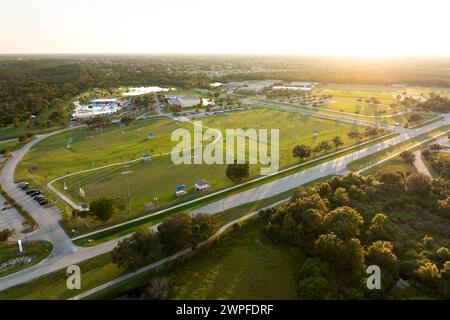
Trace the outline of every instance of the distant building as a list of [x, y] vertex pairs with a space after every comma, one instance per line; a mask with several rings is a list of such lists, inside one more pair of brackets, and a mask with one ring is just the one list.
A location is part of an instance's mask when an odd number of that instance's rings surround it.
[[167, 102], [172, 106], [179, 106], [183, 108], [191, 108], [196, 106], [200, 104], [200, 99], [194, 96], [190, 95], [166, 95]]
[[99, 115], [108, 114], [112, 114], [120, 110], [120, 105], [117, 99], [93, 99], [90, 103], [86, 105], [82, 105], [78, 102], [75, 102], [75, 107], [74, 111], [72, 115], [73, 118], [88, 118]]
[[275, 83], [279, 82], [279, 80], [262, 80], [260, 81], [252, 82], [243, 86], [238, 89], [238, 91], [248, 91], [259, 92], [265, 89], [272, 87]]
[[279, 86], [275, 86], [271, 89], [276, 90], [281, 90], [300, 91], [308, 92], [311, 91], [317, 84], [318, 83], [305, 82], [292, 82], [288, 85]]

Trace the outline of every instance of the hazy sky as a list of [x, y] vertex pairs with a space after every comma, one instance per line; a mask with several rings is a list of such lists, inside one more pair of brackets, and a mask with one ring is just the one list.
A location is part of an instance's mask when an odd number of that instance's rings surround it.
[[0, 0], [0, 53], [271, 53], [369, 56], [404, 55], [429, 55], [450, 56], [450, 18], [450, 0], [308, 0], [130, 0]]

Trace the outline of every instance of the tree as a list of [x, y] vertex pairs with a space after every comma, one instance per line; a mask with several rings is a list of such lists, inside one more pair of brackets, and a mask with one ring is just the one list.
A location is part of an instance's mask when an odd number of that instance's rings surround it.
[[192, 242], [192, 229], [193, 224], [191, 215], [186, 213], [181, 213], [163, 221], [158, 227], [158, 231], [161, 242], [163, 249], [166, 253], [173, 253], [185, 248], [191, 246]]
[[238, 163], [236, 159], [233, 164], [229, 164], [226, 170], [226, 176], [231, 180], [235, 182], [237, 182], [245, 178], [249, 177], [250, 173], [250, 167], [248, 162], [247, 162], [243, 164]]
[[430, 160], [432, 156], [432, 151], [428, 148], [426, 148], [421, 151], [421, 153], [422, 157], [426, 159], [426, 160]]
[[420, 282], [425, 285], [432, 289], [437, 289], [439, 282], [441, 278], [441, 275], [437, 266], [433, 263], [429, 261], [428, 261], [421, 265], [420, 265], [416, 272], [417, 277]]
[[317, 258], [308, 258], [300, 269], [298, 276], [299, 281], [298, 284], [298, 292], [301, 299], [313, 300], [322, 299], [334, 299], [338, 298], [338, 294], [333, 273], [327, 264]]
[[332, 142], [335, 148], [337, 149], [343, 145], [344, 143], [341, 137], [337, 136], [335, 136], [332, 138]]
[[414, 163], [416, 157], [414, 153], [413, 152], [409, 150], [406, 150], [400, 153], [400, 157], [407, 163], [411, 165]]
[[419, 121], [423, 119], [422, 118], [421, 114], [417, 113], [414, 113], [409, 117], [408, 122], [414, 123]]
[[307, 158], [309, 157], [311, 153], [311, 149], [309, 146], [305, 145], [301, 144], [303, 145], [296, 145], [293, 150], [293, 157], [298, 158], [302, 161], [305, 159], [303, 158]]
[[393, 244], [388, 241], [375, 241], [367, 248], [366, 257], [366, 261], [368, 265], [378, 265], [382, 269], [392, 269], [397, 262], [397, 257], [393, 251]]
[[382, 290], [385, 292], [392, 287], [394, 280], [398, 276], [397, 265], [398, 260], [396, 256], [393, 251], [393, 246], [391, 242], [385, 241], [375, 241], [367, 248], [366, 257], [366, 265], [375, 265], [380, 267], [381, 272]]
[[440, 247], [436, 252], [436, 256], [439, 261], [443, 263], [446, 261], [450, 260], [450, 251], [445, 247]]
[[327, 263], [333, 269], [334, 273], [340, 276], [336, 279], [340, 284], [356, 288], [358, 290], [362, 289], [361, 283], [364, 267], [364, 249], [358, 239], [353, 238], [347, 241], [341, 240], [338, 236], [333, 233], [323, 234], [315, 241], [314, 255]]
[[2, 242], [6, 241], [12, 236], [13, 232], [13, 230], [9, 229], [4, 229], [0, 231], [0, 242]]
[[429, 148], [430, 148], [431, 151], [436, 152], [441, 150], [442, 148], [442, 146], [438, 143], [435, 143], [431, 144]]
[[357, 141], [358, 143], [361, 140], [362, 136], [362, 134], [360, 132], [356, 131], [351, 131], [347, 133], [348, 137], [351, 139], [353, 139]]
[[375, 240], [383, 240], [387, 239], [388, 235], [387, 228], [388, 216], [383, 213], [378, 213], [371, 219], [371, 224], [368, 230], [368, 235], [370, 239]]
[[332, 149], [332, 145], [329, 140], [324, 140], [319, 143], [318, 148], [320, 151], [323, 150], [326, 152], [330, 151]]
[[361, 226], [365, 223], [362, 217], [359, 212], [352, 208], [347, 206], [343, 206], [337, 208], [325, 215], [323, 222], [323, 224], [327, 232], [336, 234], [340, 238], [345, 240], [359, 236]]
[[161, 255], [161, 243], [157, 233], [149, 229], [145, 229], [136, 232], [131, 237], [120, 240], [118, 244], [114, 249], [112, 253], [113, 261], [120, 267], [133, 270], [143, 266], [153, 261]]
[[111, 218], [114, 212], [114, 200], [110, 198], [105, 197], [101, 197], [91, 202], [89, 206], [89, 212], [94, 216], [103, 221], [106, 221]]
[[338, 187], [335, 191], [332, 200], [333, 203], [336, 207], [348, 205], [350, 200], [347, 192], [345, 188], [341, 187]]
[[64, 220], [64, 221], [68, 222], [72, 220], [73, 216], [71, 211], [68, 207], [64, 207], [63, 211], [62, 212], [62, 216]]
[[208, 239], [216, 232], [218, 227], [216, 221], [215, 216], [208, 214], [196, 214], [192, 219], [192, 244], [195, 246], [200, 243]]
[[384, 189], [390, 192], [393, 191], [403, 190], [405, 189], [405, 185], [403, 177], [401, 173], [392, 171], [382, 171], [378, 176], [378, 181], [382, 183]]
[[411, 173], [406, 179], [406, 185], [408, 190], [413, 193], [423, 195], [423, 196], [429, 194], [431, 189], [431, 179], [427, 176], [421, 173]]

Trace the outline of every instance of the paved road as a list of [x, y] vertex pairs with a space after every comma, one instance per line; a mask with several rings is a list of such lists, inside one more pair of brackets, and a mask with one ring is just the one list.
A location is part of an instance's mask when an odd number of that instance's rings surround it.
[[28, 240], [46, 240], [51, 242], [53, 246], [53, 250], [48, 259], [64, 256], [69, 253], [73, 252], [77, 249], [59, 224], [60, 217], [58, 208], [54, 206], [49, 208], [44, 208], [22, 191], [18, 189], [14, 181], [14, 172], [16, 167], [31, 147], [46, 138], [59, 133], [76, 128], [77, 127], [73, 127], [38, 136], [33, 140], [29, 142], [20, 149], [12, 153], [12, 156], [4, 166], [1, 172], [0, 179], [0, 183], [3, 189], [18, 203], [28, 211], [38, 224], [38, 228], [33, 232], [28, 234]]

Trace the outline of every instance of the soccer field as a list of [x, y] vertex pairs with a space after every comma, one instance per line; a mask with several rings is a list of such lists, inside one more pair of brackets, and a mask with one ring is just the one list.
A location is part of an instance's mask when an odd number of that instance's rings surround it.
[[[169, 154], [157, 156], [161, 153], [169, 152], [176, 143], [169, 140], [173, 129], [180, 127], [192, 129], [192, 123], [178, 123], [170, 119], [137, 122], [139, 123], [123, 128], [113, 126], [103, 131], [103, 148], [102, 147], [101, 134], [90, 128], [79, 129], [75, 132], [65, 133], [41, 142], [32, 149], [17, 173], [17, 179], [38, 179], [44, 183], [68, 173], [92, 168], [90, 143], [95, 144], [95, 167], [141, 157], [143, 143], [148, 148], [156, 149], [152, 161], [140, 161], [74, 175], [57, 181], [54, 186], [78, 203], [87, 203], [101, 196], [123, 197], [128, 200], [128, 182], [130, 187], [132, 210], [132, 216], [125, 212], [115, 216], [108, 223], [123, 221], [145, 213], [145, 206], [151, 203], [158, 208], [172, 205], [196, 198], [205, 194], [194, 190], [194, 185], [197, 180], [206, 179], [211, 186], [212, 192], [234, 185], [225, 175], [226, 165], [174, 165]], [[297, 144], [304, 144], [312, 146], [323, 140], [329, 140], [336, 135], [342, 138], [345, 147], [352, 145], [356, 141], [348, 139], [347, 132], [354, 130], [363, 130], [361, 126], [276, 110], [266, 109], [258, 109], [199, 119], [204, 126], [222, 131], [235, 128], [280, 129], [280, 167], [287, 167], [298, 162], [292, 155], [292, 148]], [[175, 186], [187, 185], [187, 196], [175, 197]], [[260, 176], [260, 165], [252, 165], [250, 179]], [[155, 132], [157, 136], [155, 140], [146, 141], [147, 131]], [[65, 149], [65, 142], [71, 136], [73, 141], [71, 149]], [[79, 191], [80, 186], [84, 190], [85, 198], [80, 196]], [[127, 177], [121, 173], [126, 171], [133, 171]], [[52, 154], [43, 161], [43, 154]], [[85, 139], [93, 134], [97, 134], [93, 138]], [[324, 154], [320, 153], [311, 157], [317, 157]], [[100, 223], [92, 221], [93, 226]]]

